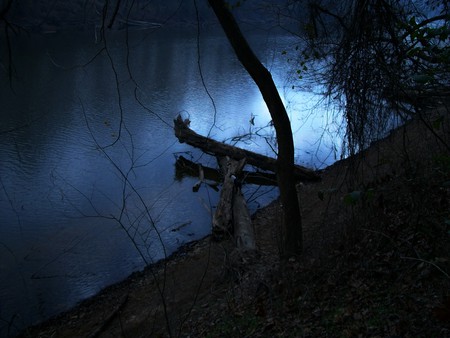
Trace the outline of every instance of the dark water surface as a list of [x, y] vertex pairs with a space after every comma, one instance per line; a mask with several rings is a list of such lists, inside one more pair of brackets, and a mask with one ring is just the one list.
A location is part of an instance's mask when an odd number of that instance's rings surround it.
[[[238, 62], [221, 33], [202, 33], [199, 45], [195, 30], [149, 30], [131, 32], [127, 40], [123, 31], [109, 35], [106, 48], [92, 32], [70, 32], [37, 36], [18, 36], [13, 46], [13, 59], [17, 75], [11, 85], [2, 72], [0, 98], [0, 336], [45, 319], [72, 306], [102, 289], [172, 252], [182, 244], [205, 236], [210, 232], [211, 211], [218, 200], [218, 193], [204, 186], [197, 194], [191, 191], [196, 178], [175, 180], [174, 153], [189, 151], [192, 158], [214, 167], [215, 161], [186, 145], [177, 143], [172, 127], [172, 120], [180, 112], [188, 116], [195, 131], [222, 140], [241, 134], [274, 135], [269, 126], [270, 117], [257, 89]], [[319, 168], [335, 161], [329, 143], [322, 133], [323, 114], [316, 110], [313, 117], [308, 109], [316, 102], [313, 94], [293, 91], [286, 77], [290, 66], [280, 51], [296, 47], [292, 38], [278, 35], [255, 34], [250, 37], [261, 58], [272, 73], [290, 113], [295, 133], [298, 163]], [[265, 204], [276, 195], [276, 191], [266, 194], [256, 187], [247, 186], [246, 190], [253, 209]], [[248, 138], [237, 145], [273, 156], [265, 138]], [[248, 123], [253, 115], [255, 126]]]

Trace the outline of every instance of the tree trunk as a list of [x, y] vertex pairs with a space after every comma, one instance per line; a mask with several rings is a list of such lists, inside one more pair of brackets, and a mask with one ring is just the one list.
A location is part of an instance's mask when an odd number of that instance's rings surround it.
[[276, 173], [280, 192], [280, 197], [284, 213], [283, 227], [282, 231], [283, 245], [283, 255], [299, 254], [302, 250], [302, 235], [300, 210], [295, 186], [294, 165], [294, 149], [292, 133], [290, 122], [286, 111], [270, 73], [261, 63], [248, 44], [227, 6], [224, 0], [208, 0], [220, 23], [239, 60], [257, 85], [261, 93], [271, 115], [275, 128], [279, 149], [278, 148], [277, 169]]

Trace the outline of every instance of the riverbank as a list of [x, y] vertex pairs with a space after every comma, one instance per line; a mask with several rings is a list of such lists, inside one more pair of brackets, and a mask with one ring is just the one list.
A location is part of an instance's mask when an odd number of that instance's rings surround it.
[[303, 218], [305, 252], [302, 257], [293, 257], [286, 262], [279, 260], [278, 226], [281, 219], [280, 205], [275, 202], [253, 215], [258, 251], [251, 255], [237, 252], [231, 241], [213, 242], [209, 237], [184, 247], [173, 257], [106, 289], [97, 296], [82, 303], [74, 309], [38, 326], [27, 329], [22, 337], [151, 337], [155, 336], [236, 337], [297, 337], [364, 336], [441, 337], [450, 336], [450, 252], [450, 152], [450, 124], [448, 110], [441, 108], [428, 116], [426, 121], [412, 121], [355, 157], [340, 161], [323, 171], [322, 182], [298, 186]]

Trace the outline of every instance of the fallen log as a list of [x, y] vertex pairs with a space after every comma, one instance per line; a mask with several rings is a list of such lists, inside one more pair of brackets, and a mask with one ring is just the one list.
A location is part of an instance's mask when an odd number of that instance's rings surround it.
[[[217, 156], [228, 156], [237, 161], [245, 159], [248, 164], [255, 166], [261, 169], [276, 172], [276, 159], [261, 155], [253, 152], [216, 141], [210, 138], [205, 137], [198, 134], [189, 128], [187, 119], [185, 122], [179, 114], [174, 121], [174, 128], [175, 134], [180, 143], [186, 143], [190, 145], [201, 149], [205, 152]], [[319, 181], [320, 177], [318, 173], [313, 170], [297, 165], [294, 168], [294, 172], [299, 181]]]
[[235, 187], [233, 178], [237, 176], [245, 165], [245, 158], [238, 162], [236, 161], [232, 161], [228, 158], [223, 157], [219, 161], [224, 178], [223, 181], [223, 185], [220, 194], [220, 198], [214, 214], [212, 222], [213, 226], [213, 233], [216, 238], [220, 238], [227, 233], [231, 234], [233, 227], [233, 215], [232, 211], [234, 187]]
[[228, 157], [220, 157], [219, 162], [223, 174], [224, 180], [220, 196], [220, 199], [213, 217], [213, 236], [217, 239], [221, 239], [225, 233], [233, 233], [237, 249], [247, 251], [251, 251], [256, 249], [256, 244], [255, 237], [250, 215], [246, 205], [246, 201], [241, 192], [240, 184], [237, 183], [237, 176], [241, 175], [242, 168], [245, 166], [245, 159], [238, 161], [233, 160]]
[[[181, 155], [177, 157], [175, 164], [175, 173], [176, 179], [181, 180], [185, 176], [197, 177], [201, 177], [201, 171], [203, 171], [203, 175], [204, 179], [205, 179], [217, 182], [222, 182], [222, 175], [218, 169], [213, 168], [204, 166], [200, 164], [194, 162]], [[267, 186], [273, 186], [277, 185], [276, 177], [275, 174], [271, 173], [256, 172], [242, 171], [243, 184], [247, 183], [251, 184]]]
[[233, 205], [232, 207], [233, 217], [234, 237], [237, 248], [243, 250], [256, 250], [256, 242], [255, 235], [249, 211], [246, 205], [245, 199], [240, 189], [236, 189], [233, 195]]
[[195, 184], [193, 187], [193, 191], [196, 192], [198, 191], [201, 185], [204, 181], [204, 173], [203, 168], [199, 163], [198, 167], [199, 175], [199, 179]]

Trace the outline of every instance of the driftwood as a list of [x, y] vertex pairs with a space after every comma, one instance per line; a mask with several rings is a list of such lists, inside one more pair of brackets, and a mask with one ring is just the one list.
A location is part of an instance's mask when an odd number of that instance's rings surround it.
[[222, 234], [230, 233], [233, 226], [233, 215], [232, 211], [233, 199], [233, 195], [235, 188], [235, 181], [233, 178], [239, 174], [245, 164], [245, 159], [238, 162], [236, 161], [232, 161], [228, 158], [222, 158], [218, 160], [224, 177], [222, 189], [220, 194], [220, 198], [213, 217], [213, 233], [216, 237], [220, 238]]
[[245, 199], [242, 195], [240, 185], [237, 180], [237, 176], [239, 176], [245, 164], [245, 159], [238, 161], [233, 160], [228, 157], [220, 157], [219, 162], [223, 175], [224, 180], [220, 196], [220, 199], [213, 217], [213, 236], [219, 239], [225, 234], [233, 232], [237, 248], [243, 250], [255, 250], [256, 246], [254, 233], [249, 212], [247, 208]]
[[202, 167], [199, 163], [198, 168], [199, 176], [198, 174], [199, 179], [195, 184], [193, 187], [193, 191], [196, 192], [198, 191], [201, 185], [204, 181], [205, 176], [204, 175], [203, 167]]
[[[191, 170], [191, 174], [200, 178], [197, 187], [208, 177], [223, 177], [223, 185], [220, 195], [220, 199], [215, 211], [213, 218], [213, 227], [212, 232], [214, 238], [218, 239], [222, 238], [225, 234], [233, 234], [236, 241], [236, 246], [242, 250], [256, 250], [255, 237], [250, 215], [240, 189], [241, 184], [237, 177], [242, 178], [242, 170], [246, 163], [250, 164], [264, 170], [276, 172], [277, 163], [275, 159], [271, 158], [249, 151], [228, 145], [197, 134], [189, 128], [189, 120], [183, 121], [180, 115], [174, 121], [174, 125], [175, 135], [182, 144], [184, 142], [192, 146], [199, 148], [205, 152], [214, 155], [219, 158], [219, 162], [222, 172], [220, 176], [217, 171], [195, 164], [185, 159], [177, 161], [177, 168], [183, 165]], [[294, 170], [297, 178], [302, 181], [316, 181], [321, 179], [317, 172], [300, 166], [295, 166]], [[272, 176], [272, 183], [274, 180], [274, 176]], [[177, 169], [177, 176], [177, 178], [179, 173]]]
[[[218, 169], [213, 168], [201, 165], [190, 160], [181, 155], [177, 157], [175, 165], [176, 172], [175, 173], [176, 179], [181, 180], [184, 176], [198, 177], [202, 177], [202, 171], [203, 173], [203, 179], [209, 180], [217, 182], [222, 182], [223, 176]], [[244, 183], [267, 186], [272, 186], [277, 185], [276, 176], [272, 173], [254, 172], [244, 171], [243, 169], [241, 176], [243, 185]]]
[[256, 250], [256, 242], [255, 235], [252, 223], [250, 214], [246, 205], [245, 199], [241, 192], [240, 188], [237, 188], [233, 195], [233, 204], [232, 208], [233, 216], [234, 237], [236, 244], [236, 248], [243, 250]]
[[[276, 172], [276, 159], [265, 156], [246, 150], [223, 143], [211, 139], [200, 135], [190, 129], [188, 125], [188, 121], [184, 121], [179, 114], [178, 116], [174, 121], [174, 126], [175, 134], [180, 143], [186, 143], [190, 145], [201, 149], [205, 152], [217, 156], [228, 156], [237, 161], [245, 159], [248, 164], [253, 165], [261, 169]], [[294, 171], [297, 178], [302, 181], [317, 181], [321, 179], [318, 173], [310, 169], [296, 165]]]

